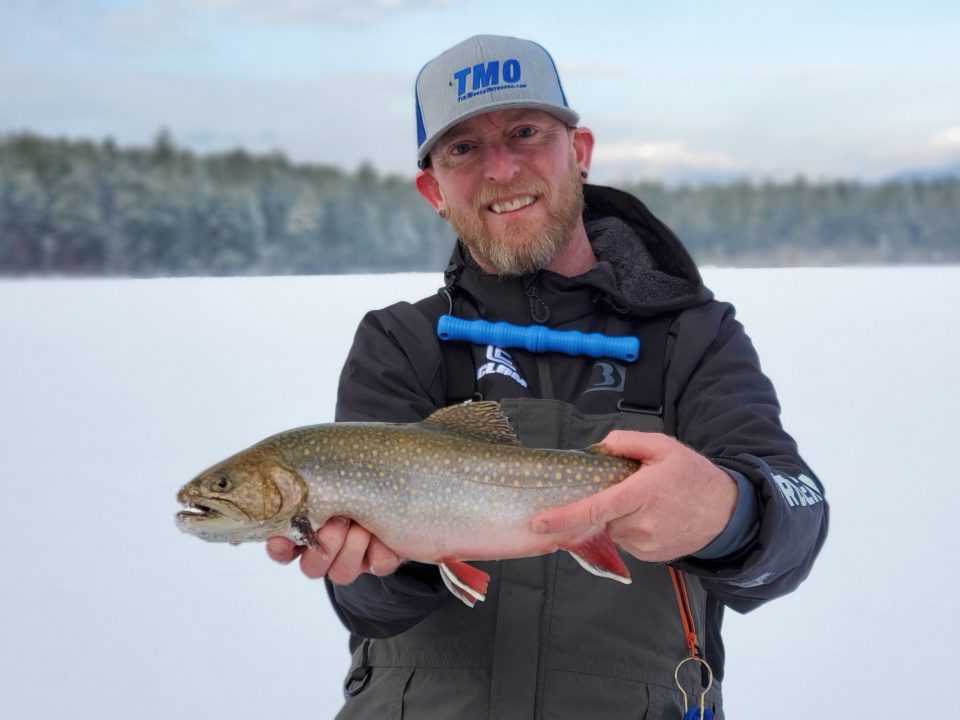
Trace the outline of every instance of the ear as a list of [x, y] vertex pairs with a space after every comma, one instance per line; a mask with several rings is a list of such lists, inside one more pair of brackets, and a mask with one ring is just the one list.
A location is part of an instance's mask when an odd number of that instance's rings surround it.
[[594, 143], [594, 136], [590, 129], [583, 127], [578, 127], [573, 129], [572, 138], [572, 142], [578, 168], [582, 171], [589, 171]]
[[437, 180], [431, 168], [424, 170], [420, 170], [415, 177], [415, 184], [419, 192], [432, 207], [438, 212], [443, 208], [443, 197]]

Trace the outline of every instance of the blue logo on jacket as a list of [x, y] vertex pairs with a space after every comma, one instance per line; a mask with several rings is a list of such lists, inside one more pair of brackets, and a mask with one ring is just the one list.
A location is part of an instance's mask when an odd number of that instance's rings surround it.
[[[457, 87], [458, 102], [483, 94], [496, 91], [511, 89], [526, 88], [525, 84], [521, 82], [522, 69], [520, 63], [517, 59], [511, 58], [502, 61], [496, 60], [463, 68], [453, 73], [453, 77], [456, 81]], [[470, 87], [468, 91], [468, 80]]]

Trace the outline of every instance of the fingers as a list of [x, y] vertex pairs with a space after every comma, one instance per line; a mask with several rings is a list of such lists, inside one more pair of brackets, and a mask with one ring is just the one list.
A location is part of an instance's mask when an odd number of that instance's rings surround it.
[[[352, 583], [359, 575], [367, 569], [365, 562], [366, 552], [371, 540], [371, 534], [359, 525], [353, 524], [348, 527], [346, 535], [338, 553], [330, 562], [319, 566], [324, 568], [319, 575], [307, 575], [314, 578], [326, 574], [332, 582], [343, 585]], [[303, 559], [300, 566], [303, 567]]]
[[311, 548], [296, 545], [287, 538], [278, 536], [269, 538], [266, 545], [268, 556], [275, 561], [286, 565], [299, 556], [301, 570], [308, 578], [317, 579], [326, 576], [332, 581], [339, 584], [351, 584], [363, 571], [378, 575], [386, 575], [394, 572], [403, 560], [381, 541], [364, 528], [343, 517], [333, 517], [316, 531], [317, 547]]
[[402, 558], [394, 552], [374, 536], [371, 536], [371, 541], [367, 551], [366, 562], [370, 572], [375, 575], [381, 576], [393, 573], [399, 566], [402, 562]]
[[341, 517], [333, 517], [316, 530], [317, 547], [311, 548], [305, 548], [300, 558], [300, 569], [308, 578], [317, 579], [327, 575], [330, 568], [337, 559], [343, 548], [351, 528], [360, 526], [352, 526], [348, 518]]
[[[610, 522], [643, 508], [647, 500], [647, 486], [642, 479], [643, 469], [614, 486], [581, 500], [559, 507], [540, 512], [532, 518], [530, 526], [534, 532], [546, 534], [565, 533], [581, 533], [593, 527], [604, 527]], [[608, 454], [641, 461], [645, 469], [662, 461], [678, 443], [663, 434], [633, 431], [613, 430], [601, 442]]]
[[291, 541], [284, 537], [277, 536], [269, 538], [266, 544], [267, 555], [273, 560], [282, 564], [287, 564], [300, 555], [304, 549], [302, 546], [297, 546]]
[[530, 527], [534, 532], [546, 534], [561, 533], [581, 533], [593, 527], [604, 527], [609, 522], [635, 511], [644, 505], [644, 488], [635, 474], [616, 485], [593, 495], [563, 506], [542, 511], [532, 518]]

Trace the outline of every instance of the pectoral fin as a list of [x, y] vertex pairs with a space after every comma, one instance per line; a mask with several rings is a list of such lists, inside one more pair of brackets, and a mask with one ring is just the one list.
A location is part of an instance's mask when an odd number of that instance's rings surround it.
[[625, 584], [632, 583], [629, 571], [623, 561], [615, 544], [605, 532], [602, 531], [576, 545], [562, 548], [572, 555], [583, 568], [598, 576], [612, 579]]
[[443, 580], [450, 592], [471, 608], [475, 606], [478, 601], [484, 601], [490, 578], [487, 573], [464, 562], [449, 558], [445, 558], [439, 565], [440, 573]]
[[319, 547], [319, 543], [317, 539], [311, 523], [308, 517], [302, 514], [298, 514], [292, 518], [290, 522], [291, 528], [291, 539], [298, 545], [304, 545], [311, 548], [315, 548]]

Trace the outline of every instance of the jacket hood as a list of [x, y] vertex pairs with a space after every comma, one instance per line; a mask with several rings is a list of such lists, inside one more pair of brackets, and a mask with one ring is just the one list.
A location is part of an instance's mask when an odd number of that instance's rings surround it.
[[565, 286], [571, 290], [589, 288], [594, 295], [618, 309], [645, 316], [702, 304], [712, 299], [713, 295], [704, 285], [695, 263], [677, 236], [638, 199], [624, 192], [608, 187], [584, 185], [585, 208], [583, 216], [585, 227], [598, 262], [596, 266], [580, 276], [569, 279], [544, 269], [520, 278], [501, 278], [484, 273], [475, 263], [462, 243], [458, 242], [446, 272], [447, 287], [456, 286], [475, 295], [492, 284], [503, 285], [520, 282], [526, 289], [537, 282], [554, 287]]

